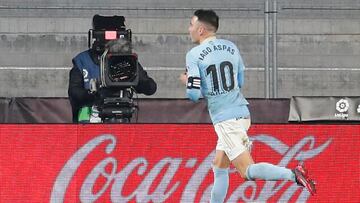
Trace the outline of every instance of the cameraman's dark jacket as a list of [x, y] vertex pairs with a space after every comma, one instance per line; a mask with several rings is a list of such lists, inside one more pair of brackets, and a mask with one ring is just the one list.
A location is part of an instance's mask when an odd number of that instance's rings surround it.
[[[73, 122], [78, 123], [78, 114], [81, 107], [86, 106], [92, 106], [95, 102], [97, 95], [90, 93], [90, 80], [95, 79], [99, 80], [100, 74], [100, 69], [96, 54], [93, 54], [91, 49], [78, 54], [72, 61], [73, 63], [73, 67], [70, 72], [68, 92], [69, 98], [72, 108], [72, 118]], [[154, 80], [147, 75], [147, 73], [140, 64], [138, 64], [139, 70], [139, 81], [138, 86], [134, 87], [137, 93], [141, 93], [147, 95], [151, 95], [155, 93], [157, 88], [157, 85]]]

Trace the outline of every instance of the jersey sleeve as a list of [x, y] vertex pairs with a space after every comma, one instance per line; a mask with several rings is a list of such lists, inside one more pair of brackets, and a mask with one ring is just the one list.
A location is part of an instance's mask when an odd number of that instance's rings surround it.
[[188, 52], [186, 56], [186, 60], [187, 76], [188, 77], [186, 94], [189, 99], [195, 102], [198, 101], [201, 95], [200, 86], [201, 88], [201, 80], [199, 70], [199, 68], [197, 64], [197, 59], [190, 53], [192, 52]]
[[243, 86], [244, 82], [244, 73], [245, 67], [241, 56], [239, 50], [238, 52], [238, 59], [239, 57], [238, 64], [238, 76], [237, 74], [238, 86], [241, 88]]

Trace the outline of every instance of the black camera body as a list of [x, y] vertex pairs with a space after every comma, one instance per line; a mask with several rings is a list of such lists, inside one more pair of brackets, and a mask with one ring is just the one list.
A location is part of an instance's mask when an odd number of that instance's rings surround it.
[[128, 123], [138, 107], [134, 104], [133, 97], [133, 92], [129, 89], [106, 89], [108, 92], [108, 94], [102, 95], [99, 98], [98, 104], [99, 116], [104, 123]]
[[137, 109], [132, 98], [133, 98], [133, 87], [137, 86], [139, 81], [139, 72], [137, 55], [132, 52], [131, 39], [132, 41], [132, 34], [131, 30], [126, 28], [124, 23], [125, 19], [123, 16], [105, 16], [95, 15], [93, 19], [93, 29], [89, 30], [88, 35], [89, 39], [88, 44], [91, 49], [100, 56], [100, 77], [96, 84], [97, 88], [97, 91], [101, 92], [96, 103], [99, 111], [99, 116], [103, 122], [110, 123], [119, 123], [130, 122], [132, 115]]
[[137, 56], [133, 54], [125, 54], [117, 52], [109, 52], [106, 50], [101, 57], [100, 64], [100, 75], [101, 87], [108, 88], [108, 87], [113, 88], [124, 88], [133, 87], [138, 85], [139, 79], [139, 72]]

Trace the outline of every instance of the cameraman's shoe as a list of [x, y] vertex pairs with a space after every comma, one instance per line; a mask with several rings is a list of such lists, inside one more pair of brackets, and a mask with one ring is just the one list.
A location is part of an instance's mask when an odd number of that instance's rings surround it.
[[295, 175], [295, 179], [298, 185], [300, 185], [307, 188], [308, 191], [313, 195], [316, 193], [315, 182], [311, 179], [308, 177], [308, 172], [303, 163], [301, 161], [293, 170], [293, 171]]

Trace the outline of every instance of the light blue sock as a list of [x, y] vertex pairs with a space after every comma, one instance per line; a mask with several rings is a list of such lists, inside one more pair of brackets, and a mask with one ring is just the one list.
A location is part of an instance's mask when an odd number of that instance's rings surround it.
[[260, 163], [253, 164], [249, 166], [246, 172], [246, 175], [247, 179], [252, 180], [256, 179], [267, 180], [289, 180], [295, 182], [295, 176], [293, 172], [289, 169], [284, 167], [280, 167], [272, 164], [262, 162]]
[[215, 167], [213, 168], [214, 176], [214, 184], [211, 193], [211, 203], [223, 203], [227, 193], [229, 182], [228, 168], [219, 168]]

